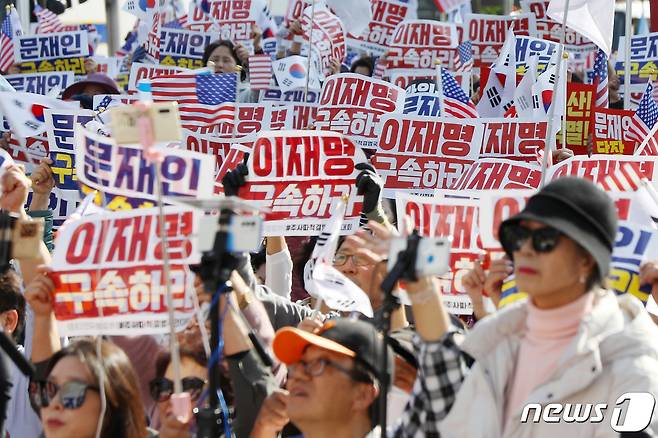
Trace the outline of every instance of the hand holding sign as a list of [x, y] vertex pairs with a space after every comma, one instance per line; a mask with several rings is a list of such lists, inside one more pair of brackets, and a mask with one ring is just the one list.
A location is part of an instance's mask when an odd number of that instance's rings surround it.
[[43, 275], [37, 275], [26, 287], [24, 292], [25, 298], [32, 310], [36, 318], [50, 318], [53, 312], [53, 299], [56, 285], [53, 280], [47, 274], [52, 270], [48, 267], [43, 265], [38, 267], [38, 272]]
[[5, 172], [2, 176], [1, 180], [2, 184], [2, 194], [0, 197], [0, 208], [15, 213], [24, 213], [23, 207], [26, 203], [29, 189], [31, 186], [31, 182], [27, 177], [22, 166], [17, 164], [12, 164], [6, 167]]
[[652, 288], [651, 290], [651, 294], [654, 298], [654, 300], [658, 300], [658, 260], [652, 260], [641, 265], [639, 273], [639, 282], [641, 285], [650, 284]]

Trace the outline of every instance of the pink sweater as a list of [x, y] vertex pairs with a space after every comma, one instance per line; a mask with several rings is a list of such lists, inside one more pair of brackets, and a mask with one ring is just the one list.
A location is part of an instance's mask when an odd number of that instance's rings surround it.
[[559, 308], [544, 310], [535, 307], [529, 299], [528, 303], [527, 330], [522, 339], [512, 382], [508, 386], [504, 414], [505, 423], [520, 409], [532, 391], [539, 386], [547, 382], [556, 369], [560, 358], [565, 349], [576, 335], [583, 317], [591, 311], [594, 297], [593, 293], [586, 293], [575, 301]]

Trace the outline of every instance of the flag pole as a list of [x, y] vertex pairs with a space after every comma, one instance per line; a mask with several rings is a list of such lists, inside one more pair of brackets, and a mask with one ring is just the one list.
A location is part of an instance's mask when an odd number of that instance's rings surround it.
[[[548, 116], [547, 130], [545, 142], [544, 156], [542, 162], [542, 171], [539, 189], [543, 188], [546, 182], [546, 176], [548, 168], [549, 159], [551, 159], [552, 149], [552, 134], [556, 104], [551, 104]], [[560, 81], [563, 59], [563, 50], [566, 38], [566, 25], [570, 4], [570, 0], [566, 0], [565, 9], [562, 26], [562, 32], [560, 38], [560, 43], [558, 47], [558, 58], [555, 78], [555, 82], [553, 85], [553, 92], [552, 96], [553, 102], [555, 102]]]
[[306, 76], [304, 92], [304, 103], [307, 104], [307, 98], [309, 85], [311, 66], [311, 54], [313, 38], [314, 19], [315, 7], [317, 0], [312, 0], [311, 10], [309, 37], [307, 56]]
[[441, 72], [441, 62], [438, 58], [435, 61], [435, 80], [437, 88], [437, 93], [439, 94], [440, 114], [442, 117], [445, 115], [444, 108], [444, 97], [442, 81]]
[[633, 33], [632, 28], [632, 0], [626, 0], [625, 34], [624, 67], [624, 109], [629, 109], [630, 105], [630, 87], [631, 83], [630, 78], [631, 38]]

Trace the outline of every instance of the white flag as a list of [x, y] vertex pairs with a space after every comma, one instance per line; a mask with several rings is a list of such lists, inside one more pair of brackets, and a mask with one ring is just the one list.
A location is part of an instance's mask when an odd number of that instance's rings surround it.
[[567, 1], [569, 4], [569, 8], [567, 16], [567, 26], [590, 40], [603, 50], [609, 58], [612, 48], [615, 4], [615, 0], [550, 0], [547, 12], [548, 16], [559, 23], [563, 23]]
[[367, 0], [326, 0], [327, 6], [333, 10], [335, 14], [343, 23], [345, 29], [349, 29], [350, 33], [356, 36], [360, 36], [368, 27], [372, 17], [371, 2]]
[[61, 100], [45, 96], [32, 93], [20, 92], [0, 92], [0, 112], [4, 115], [8, 122], [11, 129], [18, 137], [25, 138], [37, 135], [43, 133], [46, 129], [44, 114], [44, 109], [75, 109], [79, 108], [79, 102], [65, 102]]
[[527, 117], [532, 118], [534, 114], [533, 107], [534, 109], [532, 89], [537, 79], [537, 56], [531, 56], [528, 61], [528, 68], [525, 73], [525, 74], [515, 90], [514, 101], [517, 114], [517, 117], [522, 118]]
[[[305, 88], [307, 72], [307, 58], [299, 55], [295, 55], [273, 61], [273, 70], [279, 86], [283, 92], [295, 89]], [[319, 90], [321, 87], [319, 77], [317, 71], [311, 62], [311, 70], [309, 78], [309, 89]]]

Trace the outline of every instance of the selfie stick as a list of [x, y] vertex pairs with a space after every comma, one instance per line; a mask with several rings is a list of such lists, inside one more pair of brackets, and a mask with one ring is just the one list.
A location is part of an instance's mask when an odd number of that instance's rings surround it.
[[391, 316], [393, 311], [399, 304], [397, 297], [393, 295], [393, 291], [398, 280], [403, 279], [415, 281], [417, 279], [415, 273], [415, 264], [420, 237], [416, 229], [408, 236], [407, 241], [406, 249], [399, 253], [396, 262], [381, 284], [381, 288], [384, 293], [383, 310], [380, 330], [383, 334], [382, 345], [383, 356], [380, 374], [381, 391], [380, 394], [380, 429], [383, 437], [386, 435], [387, 422], [387, 398], [390, 379], [388, 372], [388, 336], [391, 326]]
[[183, 391], [181, 377], [180, 352], [175, 329], [175, 321], [174, 306], [170, 280], [170, 263], [168, 251], [168, 241], [165, 228], [164, 213], [164, 205], [162, 191], [162, 181], [160, 165], [164, 158], [161, 152], [154, 147], [155, 141], [153, 122], [147, 112], [151, 102], [148, 98], [150, 94], [150, 83], [143, 80], [140, 84], [141, 97], [145, 99], [136, 102], [135, 106], [141, 109], [141, 113], [137, 120], [140, 134], [140, 141], [144, 149], [144, 157], [155, 167], [159, 228], [162, 245], [163, 275], [167, 302], [171, 357], [174, 375], [174, 393], [171, 397], [172, 412], [181, 423], [188, 423], [191, 409], [191, 401], [190, 394]]

